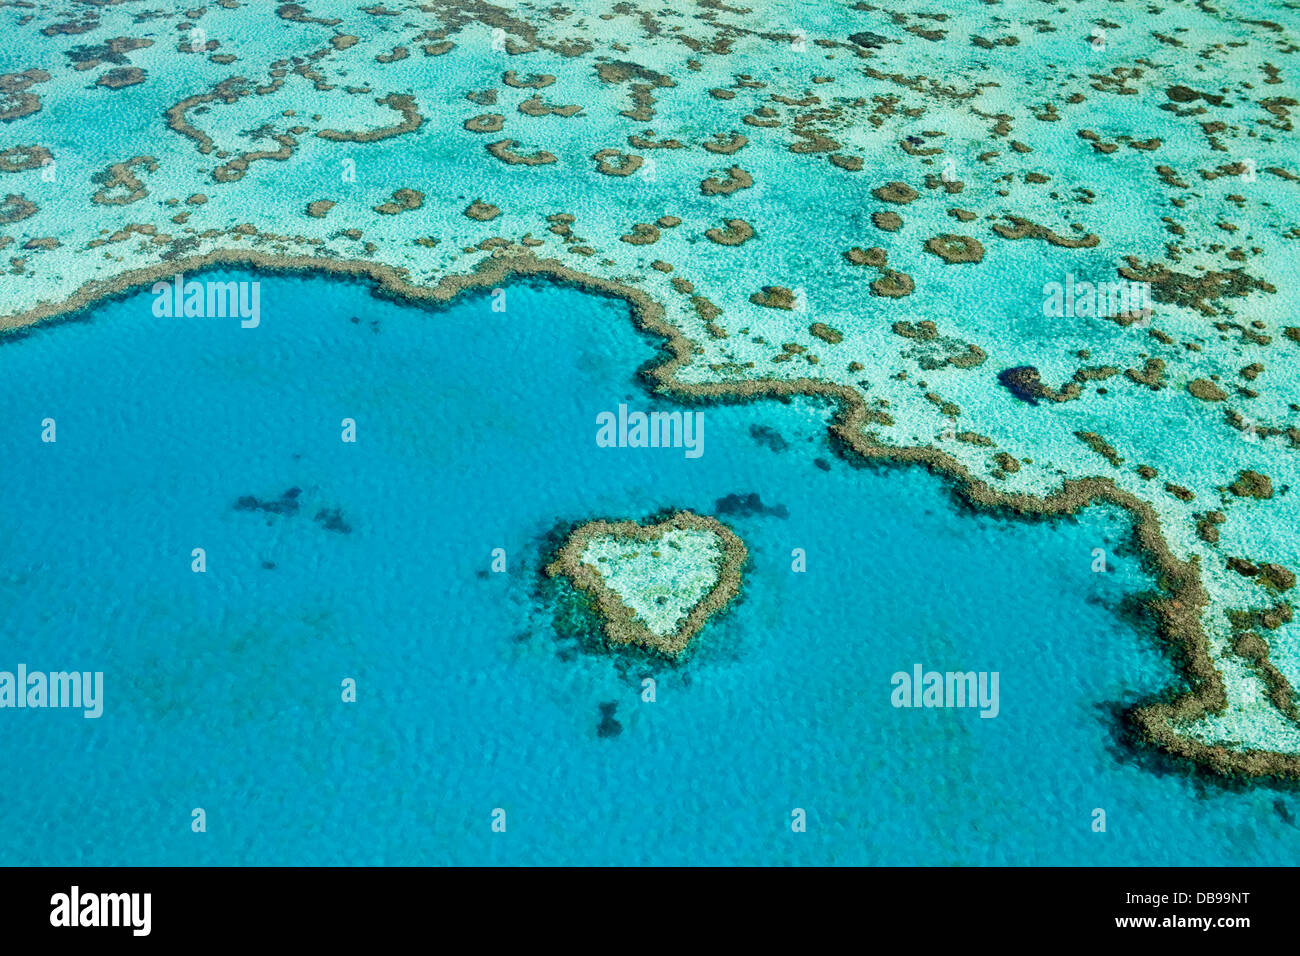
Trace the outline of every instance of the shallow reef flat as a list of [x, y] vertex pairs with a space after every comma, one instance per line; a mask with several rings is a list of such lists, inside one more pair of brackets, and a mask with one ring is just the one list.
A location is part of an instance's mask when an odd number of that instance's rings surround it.
[[1027, 512], [1068, 512], [1102, 500], [1127, 508], [1163, 589], [1150, 603], [1186, 672], [1186, 686], [1132, 715], [1148, 739], [1223, 773], [1300, 775], [1300, 648], [1291, 600], [1300, 547], [1297, 506], [1300, 174], [1296, 136], [1300, 27], [1292, 6], [1262, 1], [1035, 4], [723, 2], [635, 4], [602, 0], [560, 8], [528, 3], [218, 3], [171, 13], [121, 4], [38, 3], [0, 6], [0, 250], [5, 260], [0, 328], [20, 329], [137, 285], [218, 261], [363, 274], [407, 296], [445, 298], [466, 287], [502, 283], [519, 271], [563, 278], [627, 297], [640, 324], [666, 338], [668, 357], [654, 375], [663, 392], [694, 400], [820, 394], [838, 408], [833, 435], [849, 457], [917, 462], [953, 476], [970, 501]]

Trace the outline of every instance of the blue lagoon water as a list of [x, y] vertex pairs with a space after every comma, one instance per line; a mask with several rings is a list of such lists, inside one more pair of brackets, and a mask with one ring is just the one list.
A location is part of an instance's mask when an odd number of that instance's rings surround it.
[[[634, 331], [625, 303], [557, 285], [510, 284], [505, 313], [482, 294], [427, 309], [374, 297], [366, 285], [319, 277], [260, 276], [262, 321], [154, 318], [146, 290], [0, 344], [0, 457], [6, 489], [0, 509], [0, 668], [103, 670], [106, 708], [98, 721], [62, 710], [6, 710], [0, 736], [0, 864], [1288, 864], [1300, 847], [1300, 799], [1270, 784], [1234, 791], [1127, 748], [1120, 710], [1176, 681], [1175, 668], [1126, 606], [1153, 583], [1130, 548], [1123, 514], [1096, 507], [1071, 520], [1030, 522], [962, 511], [942, 480], [916, 468], [856, 469], [827, 446], [827, 406], [806, 402], [706, 407], [703, 457], [690, 461], [678, 450], [597, 448], [595, 418], [601, 410], [666, 408], [635, 377], [659, 343]], [[681, 507], [727, 520], [751, 551], [741, 598], [703, 631], [683, 664], [584, 650], [557, 615], [539, 571], [559, 528], [595, 517], [634, 519]], [[999, 671], [1000, 713], [892, 708], [890, 676], [917, 663], [936, 670]], [[297, 487], [296, 514], [237, 509], [243, 495], [271, 502]], [[767, 513], [719, 513], [719, 498], [758, 494]], [[620, 735], [599, 736], [600, 704], [614, 702]], [[489, 573], [493, 548], [506, 549], [508, 572]], [[1109, 552], [1109, 573], [1092, 572], [1093, 548]], [[39, 441], [44, 418], [57, 420], [57, 443]], [[191, 550], [206, 549], [207, 573], [191, 572]], [[657, 700], [641, 701], [642, 677], [657, 679]], [[356, 444], [340, 441], [342, 419], [356, 420]], [[341, 681], [357, 680], [357, 703], [341, 701]], [[807, 572], [791, 572], [792, 549], [805, 549]], [[807, 811], [807, 832], [791, 832], [793, 809]], [[202, 807], [208, 831], [191, 832], [191, 810]], [[1092, 832], [1093, 808], [1107, 811], [1106, 833]], [[491, 830], [493, 809], [506, 810], [506, 833]]]

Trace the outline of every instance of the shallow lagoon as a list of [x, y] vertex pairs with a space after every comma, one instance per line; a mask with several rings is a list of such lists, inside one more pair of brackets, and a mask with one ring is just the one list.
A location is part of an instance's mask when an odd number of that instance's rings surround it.
[[[0, 453], [8, 490], [0, 510], [0, 616], [6, 637], [2, 668], [104, 670], [105, 716], [91, 721], [72, 711], [0, 711], [7, 786], [0, 791], [0, 864], [654, 863], [1289, 864], [1300, 849], [1300, 799], [1268, 783], [1234, 791], [1127, 748], [1118, 711], [1173, 681], [1173, 667], [1122, 606], [1151, 583], [1128, 548], [1123, 514], [1097, 507], [1070, 521], [1018, 521], [962, 511], [940, 480], [916, 468], [858, 469], [836, 457], [825, 442], [826, 407], [807, 402], [708, 407], [702, 457], [676, 450], [597, 448], [596, 414], [618, 408], [665, 409], [635, 378], [657, 343], [634, 332], [624, 303], [552, 284], [510, 284], [503, 313], [482, 293], [424, 309], [374, 297], [364, 283], [262, 275], [260, 326], [243, 330], [236, 319], [155, 319], [147, 289], [0, 345]], [[558, 528], [594, 517], [641, 518], [670, 507], [718, 515], [745, 540], [751, 556], [741, 597], [697, 637], [690, 659], [678, 666], [589, 652], [557, 628], [537, 571]], [[890, 675], [919, 663], [928, 669], [1000, 672], [1000, 713], [892, 708]], [[235, 508], [243, 495], [270, 502], [298, 487], [296, 514]], [[766, 510], [718, 514], [718, 499], [753, 494]], [[613, 702], [621, 734], [600, 736], [601, 704]], [[1092, 548], [1107, 548], [1110, 572], [1092, 573]], [[357, 679], [358, 703], [341, 703], [342, 678]], [[507, 550], [509, 572], [488, 572], [495, 547]], [[207, 549], [208, 572], [191, 573], [192, 548]], [[341, 419], [357, 420], [357, 443], [340, 442]], [[641, 702], [641, 677], [654, 675], [658, 700]], [[57, 444], [39, 441], [45, 417], [57, 419]], [[192, 808], [206, 809], [207, 833], [190, 832]], [[790, 832], [792, 809], [807, 810], [807, 833]], [[806, 550], [807, 572], [791, 573], [791, 549]], [[1107, 833], [1090, 830], [1095, 807], [1107, 810]], [[496, 807], [507, 810], [507, 833], [490, 829]], [[204, 279], [251, 279], [251, 273], [210, 272]]]

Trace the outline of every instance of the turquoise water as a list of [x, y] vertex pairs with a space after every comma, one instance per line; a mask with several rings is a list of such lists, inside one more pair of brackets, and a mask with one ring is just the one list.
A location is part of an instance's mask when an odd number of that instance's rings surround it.
[[[1300, 847], [1300, 799], [1268, 784], [1233, 791], [1127, 749], [1118, 710], [1170, 684], [1175, 670], [1123, 604], [1152, 583], [1129, 548], [1122, 514], [1097, 507], [1073, 520], [1028, 522], [962, 512], [940, 480], [916, 468], [859, 469], [835, 457], [825, 442], [826, 407], [805, 403], [705, 408], [705, 453], [596, 447], [595, 418], [604, 409], [664, 407], [634, 377], [658, 344], [634, 331], [624, 303], [553, 285], [510, 284], [504, 313], [484, 293], [428, 310], [373, 297], [366, 286], [327, 278], [262, 277], [261, 326], [242, 330], [235, 319], [155, 319], [147, 290], [97, 307], [85, 316], [0, 343], [0, 452], [6, 488], [0, 511], [1, 668], [103, 670], [106, 712], [96, 721], [69, 710], [0, 710], [0, 864], [1289, 864]], [[694, 653], [678, 666], [586, 651], [560, 629], [538, 571], [556, 529], [594, 517], [642, 518], [667, 507], [720, 515], [750, 549], [742, 597], [698, 636]], [[930, 669], [1000, 672], [1000, 714], [892, 708], [890, 676], [918, 662]], [[300, 488], [293, 515], [237, 509], [241, 496], [272, 500]], [[718, 499], [754, 493], [776, 514], [719, 514]], [[600, 737], [601, 704], [614, 702], [621, 734]], [[507, 550], [508, 573], [488, 573], [495, 547]], [[1108, 550], [1110, 572], [1092, 573], [1094, 547]], [[641, 702], [641, 677], [656, 677], [657, 701]], [[190, 571], [192, 548], [206, 548], [208, 572]], [[791, 573], [791, 549], [806, 549], [807, 573]], [[57, 444], [39, 441], [44, 418], [57, 420]], [[341, 701], [340, 681], [356, 678], [358, 702]], [[342, 419], [356, 419], [358, 442], [340, 441]], [[1093, 808], [1107, 811], [1107, 833], [1091, 832]], [[807, 811], [807, 832], [791, 832], [792, 809]], [[207, 832], [191, 832], [193, 808], [206, 810]], [[493, 809], [506, 810], [507, 832], [492, 832]]]
[[[1147, 6], [1084, 0], [1044, 15], [1041, 4], [763, 0], [742, 5], [588, 0], [567, 7], [419, 2], [397, 12], [354, 0], [222, 5], [140, 11], [135, 3], [0, 5], [0, 255], [0, 328], [18, 327], [94, 282], [115, 283], [132, 270], [177, 271], [229, 253], [370, 263], [425, 287], [473, 271], [491, 254], [524, 255], [645, 292], [695, 350], [682, 380], [711, 385], [811, 376], [887, 408], [893, 423], [873, 426], [886, 445], [941, 450], [999, 493], [1047, 495], [1067, 479], [1103, 478], [1154, 509], [1173, 557], [1199, 563], [1208, 599], [1200, 622], [1227, 701], [1223, 712], [1169, 728], [1186, 743], [1273, 752], [1283, 765], [1300, 764], [1300, 726], [1234, 648], [1242, 619], [1286, 599], [1240, 561], [1300, 568], [1300, 466], [1290, 439], [1300, 427], [1295, 231], [1300, 215], [1295, 121], [1300, 24], [1292, 0], [1220, 0]], [[304, 455], [272, 480], [232, 453], [206, 457], [209, 468], [236, 468], [200, 512], [216, 527], [181, 525], [148, 556], [168, 563], [203, 540], [217, 542], [203, 594], [240, 567], [263, 571], [257, 587], [285, 586], [298, 563], [254, 554], [241, 566], [221, 544], [225, 523], [254, 524], [258, 513], [227, 513], [230, 494], [270, 499], [302, 486], [301, 514], [268, 527], [284, 543], [321, 529], [316, 513], [354, 529], [327, 534], [330, 554], [399, 524], [357, 498], [408, 501], [381, 482], [354, 494], [319, 461], [345, 415], [365, 413], [370, 389], [335, 386], [336, 408], [307, 408], [278, 372], [270, 380], [302, 409], [292, 443], [281, 432], [278, 398], [257, 393], [240, 419], [186, 424], [239, 449], [264, 439], [263, 456]], [[421, 483], [481, 464], [469, 448], [497, 394], [456, 407], [457, 391], [419, 417], [365, 418], [358, 452], [424, 455]], [[1112, 281], [1131, 268], [1156, 278], [1150, 325], [1045, 310], [1053, 284]], [[190, 374], [167, 415], [200, 415], [204, 382], [263, 378], [243, 338], [223, 374]], [[1076, 399], [1029, 406], [997, 382], [1001, 370], [1032, 365], [1054, 389], [1083, 378]], [[490, 532], [519, 559], [537, 551], [521, 516], [499, 508], [475, 518], [474, 550]], [[1262, 634], [1278, 672], [1300, 687], [1300, 619]], [[877, 269], [852, 263], [850, 250], [877, 248], [916, 288], [902, 299], [872, 294]], [[143, 429], [165, 475], [181, 473], [183, 434], [113, 417], [120, 428]], [[957, 233], [983, 246], [982, 262], [948, 263], [926, 244]], [[508, 428], [535, 384], [494, 365], [474, 381], [509, 381], [524, 396], [490, 419]], [[579, 497], [528, 512], [534, 522], [579, 520], [601, 503]], [[402, 395], [429, 379], [405, 351], [373, 361], [400, 374]], [[502, 140], [555, 157], [539, 167], [504, 163], [489, 148]], [[56, 462], [87, 446], [77, 413], [63, 416]], [[1228, 490], [1246, 469], [1269, 477], [1270, 499], [1242, 498]], [[594, 158], [613, 150], [644, 164], [627, 176], [603, 175]], [[711, 241], [711, 231], [736, 218], [754, 232], [740, 247]], [[736, 165], [754, 182], [725, 196], [704, 185]], [[808, 524], [773, 491], [764, 496], [790, 515], [753, 520], [772, 530]], [[421, 555], [466, 555], [467, 537], [424, 542]], [[519, 484], [499, 471], [464, 482], [487, 495]], [[686, 468], [661, 458], [615, 456], [607, 467]], [[98, 381], [121, 341], [88, 346]], [[796, 309], [767, 308], [766, 286], [790, 290]], [[1163, 362], [1160, 388], [1124, 375]], [[944, 438], [951, 414], [981, 442]], [[129, 477], [94, 467], [102, 495]], [[1021, 221], [1047, 231], [1012, 240], [1004, 227]], [[900, 334], [921, 321], [936, 322], [933, 340]], [[489, 222], [466, 213], [477, 199], [500, 210]], [[1095, 433], [1116, 450], [1107, 458], [1078, 438]], [[975, 347], [988, 357], [978, 367], [949, 363]], [[1207, 511], [1224, 515], [1216, 539], [1199, 525]], [[735, 133], [749, 141], [731, 155], [713, 151]], [[202, 494], [215, 477], [190, 476], [185, 494]], [[656, 475], [655, 496], [690, 497]], [[1022, 462], [1012, 475], [996, 465], [1000, 453]], [[643, 501], [610, 501], [619, 518]], [[637, 360], [609, 364], [618, 381]], [[708, 433], [726, 442], [725, 414]], [[137, 495], [162, 503], [153, 481]], [[763, 422], [769, 409], [735, 412]], [[135, 347], [141, 360], [167, 346]]]

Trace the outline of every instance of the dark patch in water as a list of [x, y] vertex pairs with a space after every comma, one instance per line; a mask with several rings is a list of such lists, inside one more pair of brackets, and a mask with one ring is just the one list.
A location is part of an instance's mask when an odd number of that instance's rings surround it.
[[818, 457], [814, 459], [814, 465], [821, 470], [829, 472], [831, 469], [831, 464], [823, 458]]
[[316, 514], [314, 520], [322, 525], [325, 530], [346, 534], [350, 533], [352, 529], [343, 518], [340, 509], [321, 509]]
[[789, 446], [785, 439], [774, 429], [768, 426], [758, 425], [751, 425], [749, 431], [752, 438], [757, 442], [775, 452], [785, 452]]
[[870, 49], [877, 50], [881, 48], [886, 41], [886, 37], [869, 31], [862, 31], [849, 36], [850, 41], [859, 46]]
[[753, 493], [742, 495], [732, 493], [717, 500], [714, 507], [716, 512], [720, 514], [743, 517], [760, 516], [769, 516], [784, 519], [789, 517], [788, 509], [783, 505], [768, 506], [763, 503], [759, 494]]
[[272, 570], [276, 568], [276, 563], [272, 561], [263, 561], [261, 565], [263, 569]]
[[298, 499], [302, 489], [295, 487], [287, 490], [278, 500], [261, 500], [254, 496], [250, 495], [241, 496], [233, 506], [235, 510], [244, 511], [260, 511], [272, 514], [283, 515], [292, 515], [297, 513], [299, 509]]
[[63, 54], [75, 64], [88, 63], [95, 65], [95, 61], [117, 64], [126, 64], [130, 61], [112, 42], [92, 45], [77, 45]]
[[1274, 810], [1282, 821], [1291, 826], [1295, 826], [1295, 817], [1288, 809], [1283, 801], [1279, 798], [1274, 800], [1273, 805]]
[[1019, 366], [1006, 369], [998, 373], [998, 381], [1005, 387], [1017, 398], [1031, 405], [1038, 405], [1038, 399], [1041, 395], [1042, 386], [1039, 372], [1035, 366]]
[[596, 731], [600, 738], [615, 737], [622, 733], [623, 726], [613, 717], [617, 710], [617, 702], [602, 702], [599, 706], [601, 714], [601, 719]]

